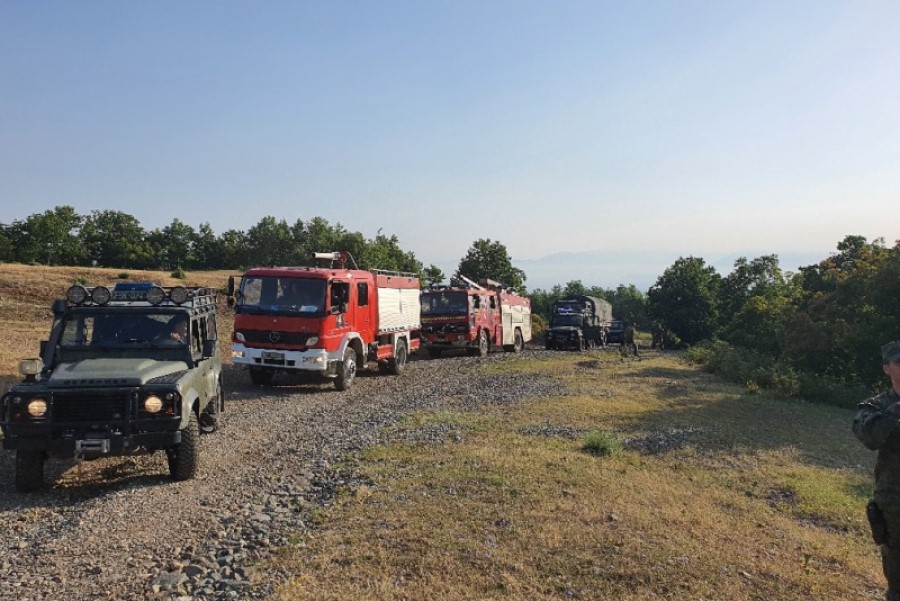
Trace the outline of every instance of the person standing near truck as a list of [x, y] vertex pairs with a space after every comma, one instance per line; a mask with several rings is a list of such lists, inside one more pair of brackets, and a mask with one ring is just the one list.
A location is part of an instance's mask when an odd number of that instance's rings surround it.
[[640, 357], [635, 337], [636, 331], [636, 325], [634, 322], [630, 322], [623, 332], [623, 339], [620, 351], [623, 361], [626, 355], [630, 355], [640, 360]]
[[880, 545], [883, 569], [888, 585], [886, 601], [900, 601], [900, 427], [900, 341], [886, 343], [882, 348], [882, 370], [891, 380], [891, 386], [887, 391], [860, 404], [853, 423], [853, 433], [868, 449], [879, 451], [874, 472], [875, 484], [873, 496], [866, 508], [874, 542]]

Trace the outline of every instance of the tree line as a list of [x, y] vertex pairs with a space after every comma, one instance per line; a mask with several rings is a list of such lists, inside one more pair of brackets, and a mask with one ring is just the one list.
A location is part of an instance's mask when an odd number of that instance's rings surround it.
[[[900, 242], [889, 248], [883, 240], [850, 235], [837, 244], [837, 251], [816, 264], [799, 268], [796, 273], [782, 271], [777, 255], [737, 259], [731, 272], [723, 276], [699, 257], [680, 257], [662, 273], [646, 293], [629, 284], [614, 288], [588, 287], [578, 280], [529, 293], [534, 315], [547, 317], [553, 301], [573, 294], [595, 296], [609, 300], [617, 318], [635, 322], [639, 328], [665, 331], [673, 343], [694, 346], [717, 340], [776, 362], [785, 377], [800, 373], [839, 383], [862, 382], [873, 386], [881, 380], [879, 347], [882, 342], [900, 337]], [[335, 250], [351, 252], [360, 267], [415, 272], [427, 283], [441, 283], [446, 277], [435, 265], [424, 267], [413, 252], [402, 249], [396, 236], [377, 233], [373, 239], [318, 217], [292, 223], [268, 215], [246, 230], [231, 229], [217, 236], [207, 222], [195, 228], [174, 218], [168, 226], [147, 231], [135, 217], [121, 211], [99, 210], [80, 216], [71, 206], [61, 206], [0, 226], [0, 261], [34, 264], [99, 266], [124, 269], [191, 270], [241, 269], [258, 265], [309, 265], [314, 251]], [[458, 272], [473, 279], [492, 278], [524, 294], [526, 274], [513, 266], [506, 247], [496, 240], [477, 239], [459, 263]]]
[[[345, 251], [352, 255], [360, 268], [393, 270], [416, 273], [426, 282], [442, 283], [446, 276], [437, 266], [424, 267], [413, 252], [402, 249], [396, 235], [385, 235], [379, 231], [373, 239], [318, 217], [291, 223], [268, 215], [245, 231], [230, 229], [217, 236], [207, 222], [195, 228], [175, 218], [167, 227], [146, 230], [135, 216], [116, 210], [96, 210], [87, 215], [79, 215], [72, 206], [59, 206], [8, 224], [0, 224], [0, 261], [31, 264], [90, 266], [129, 269], [164, 270], [242, 270], [247, 267], [269, 265], [311, 265], [314, 252]], [[458, 271], [474, 279], [492, 278], [524, 294], [525, 272], [512, 266], [506, 247], [499, 242], [488, 239], [478, 239], [460, 261]]]

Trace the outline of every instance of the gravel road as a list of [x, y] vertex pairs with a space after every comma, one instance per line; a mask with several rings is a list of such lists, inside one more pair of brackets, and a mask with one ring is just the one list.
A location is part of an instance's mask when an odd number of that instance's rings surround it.
[[[14, 452], [0, 451], [0, 527], [4, 534], [0, 557], [0, 600], [149, 599], [262, 599], [290, 574], [256, 572], [253, 565], [279, 547], [293, 544], [317, 507], [328, 506], [336, 489], [361, 483], [352, 470], [332, 467], [366, 447], [387, 440], [385, 428], [410, 410], [437, 408], [475, 410], [482, 405], [511, 403], [531, 397], [563, 393], [559, 384], [538, 376], [483, 376], [473, 373], [476, 365], [521, 357], [506, 353], [492, 353], [486, 358], [454, 357], [412, 360], [399, 378], [362, 371], [349, 392], [337, 393], [330, 384], [303, 384], [287, 376], [279, 376], [271, 387], [252, 387], [246, 373], [226, 366], [227, 409], [225, 425], [216, 433], [202, 438], [200, 474], [194, 480], [176, 483], [169, 480], [164, 454], [113, 458], [88, 462], [48, 461], [45, 492], [25, 495], [14, 492]], [[402, 435], [422, 440], [443, 440], [455, 433], [433, 428]], [[548, 351], [528, 349], [523, 356], [540, 357]]]

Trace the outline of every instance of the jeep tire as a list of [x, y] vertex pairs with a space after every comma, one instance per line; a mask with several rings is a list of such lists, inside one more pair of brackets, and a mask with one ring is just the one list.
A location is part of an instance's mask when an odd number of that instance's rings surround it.
[[195, 413], [191, 410], [187, 428], [182, 431], [182, 437], [179, 445], [166, 449], [170, 475], [174, 481], [183, 481], [193, 478], [197, 473], [199, 462], [199, 435], [198, 422]]

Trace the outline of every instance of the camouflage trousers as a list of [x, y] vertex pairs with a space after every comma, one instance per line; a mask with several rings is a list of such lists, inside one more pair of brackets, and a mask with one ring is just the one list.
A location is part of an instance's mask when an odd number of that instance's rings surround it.
[[887, 590], [886, 597], [887, 601], [900, 601], [900, 500], [877, 498], [866, 507], [875, 542], [880, 545], [883, 571], [887, 582]]

